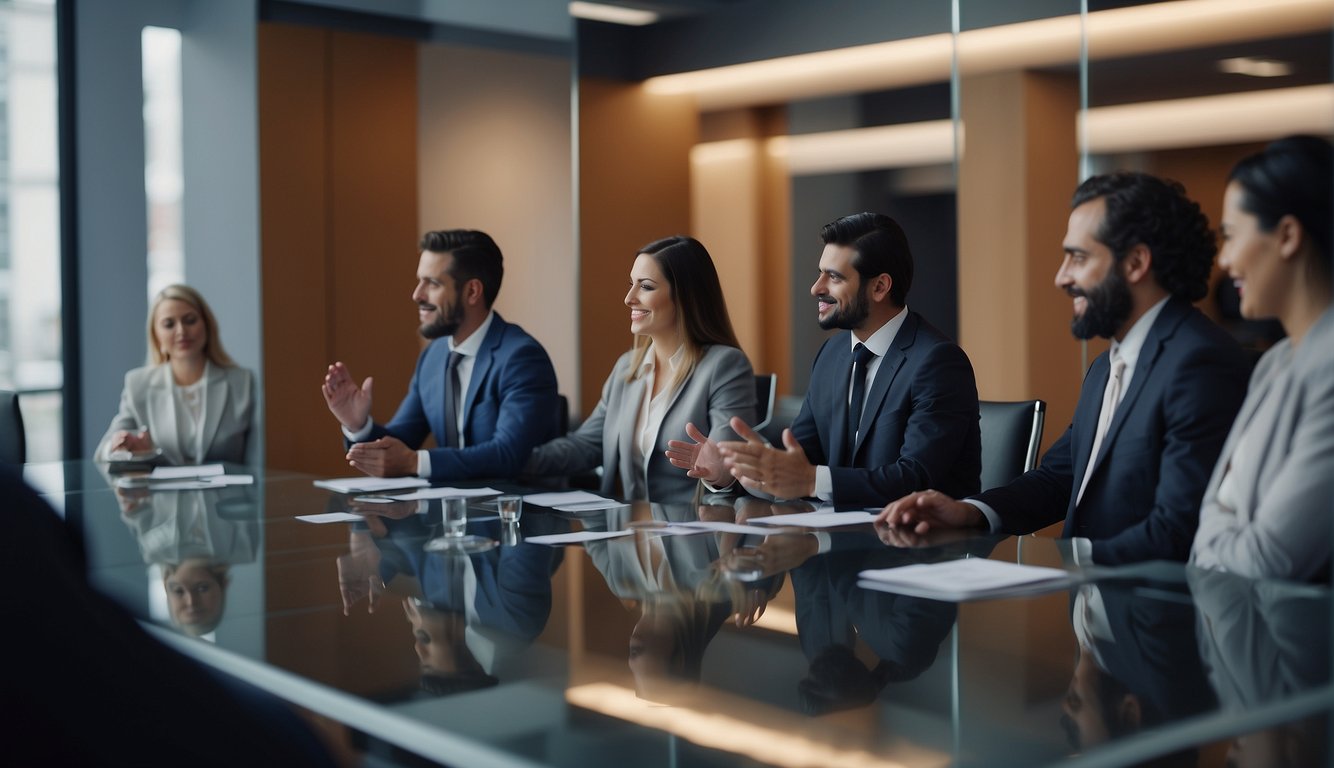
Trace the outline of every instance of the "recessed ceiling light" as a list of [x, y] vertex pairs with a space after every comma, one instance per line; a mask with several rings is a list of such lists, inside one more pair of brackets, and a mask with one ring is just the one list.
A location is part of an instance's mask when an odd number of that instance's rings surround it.
[[1277, 77], [1288, 76], [1294, 73], [1295, 69], [1291, 63], [1279, 60], [1250, 57], [1235, 57], [1217, 61], [1217, 68], [1220, 72], [1258, 77]]
[[569, 14], [573, 17], [624, 25], [641, 26], [652, 24], [659, 20], [659, 14], [652, 11], [576, 0], [568, 5]]

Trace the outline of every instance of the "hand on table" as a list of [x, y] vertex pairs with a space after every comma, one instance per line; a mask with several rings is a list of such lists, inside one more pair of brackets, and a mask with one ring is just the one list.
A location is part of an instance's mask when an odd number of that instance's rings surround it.
[[418, 466], [417, 452], [407, 447], [402, 441], [390, 436], [386, 436], [374, 441], [353, 444], [345, 457], [351, 466], [368, 475], [378, 477], [400, 477], [416, 475]]
[[153, 450], [154, 444], [150, 434], [147, 428], [143, 428], [137, 431], [121, 430], [113, 433], [109, 447], [109, 452], [124, 451], [134, 453]]
[[986, 518], [976, 506], [956, 500], [935, 490], [928, 490], [912, 493], [888, 504], [877, 516], [875, 522], [877, 528], [888, 527], [900, 528], [907, 532], [923, 535], [934, 529], [949, 529], [981, 527], [986, 525]]
[[346, 366], [340, 361], [328, 366], [328, 371], [322, 386], [322, 392], [330, 410], [344, 427], [353, 432], [362, 428], [369, 417], [372, 400], [372, 388], [373, 378], [367, 377], [359, 388]]

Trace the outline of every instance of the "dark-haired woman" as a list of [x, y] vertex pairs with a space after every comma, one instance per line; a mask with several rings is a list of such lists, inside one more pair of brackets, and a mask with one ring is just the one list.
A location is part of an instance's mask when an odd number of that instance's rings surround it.
[[1263, 355], [1252, 377], [1248, 395], [1233, 426], [1205, 494], [1191, 559], [1197, 565], [1252, 576], [1303, 580], [1329, 577], [1331, 542], [1331, 501], [1334, 497], [1334, 268], [1331, 263], [1331, 190], [1334, 168], [1329, 141], [1300, 135], [1284, 139], [1241, 161], [1233, 170], [1225, 195], [1219, 263], [1236, 283], [1241, 297], [1241, 315], [1248, 319], [1276, 317], [1289, 336]]
[[[674, 236], [652, 242], [638, 251], [630, 273], [630, 287], [624, 301], [630, 310], [630, 328], [635, 337], [634, 347], [620, 357], [606, 381], [598, 406], [576, 431], [535, 448], [525, 468], [525, 475], [565, 475], [604, 467], [601, 493], [629, 499], [662, 502], [689, 502], [697, 488], [696, 475], [672, 466], [667, 454], [669, 441], [686, 435], [688, 423], [715, 440], [735, 438], [727, 423], [734, 415], [749, 421], [755, 417], [756, 399], [752, 367], [737, 343], [714, 265], [705, 247], [691, 237]], [[731, 482], [730, 476], [700, 478], [720, 486]]]

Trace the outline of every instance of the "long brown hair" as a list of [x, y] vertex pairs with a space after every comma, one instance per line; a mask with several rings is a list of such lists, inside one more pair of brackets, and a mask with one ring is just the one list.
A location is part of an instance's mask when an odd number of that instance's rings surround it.
[[[714, 263], [705, 247], [698, 241], [688, 236], [676, 235], [651, 242], [639, 250], [635, 255], [647, 255], [653, 258], [670, 286], [673, 304], [676, 310], [677, 329], [683, 349], [682, 360], [670, 384], [671, 389], [679, 387], [690, 376], [709, 345], [720, 344], [739, 348]], [[627, 382], [637, 380], [641, 366], [651, 344], [647, 336], [636, 336], [635, 351]]]
[[236, 364], [225, 351], [221, 342], [217, 321], [209, 306], [200, 293], [193, 288], [182, 284], [172, 284], [160, 291], [155, 298], [148, 314], [147, 325], [147, 337], [148, 361], [150, 365], [157, 365], [168, 361], [168, 356], [163, 354], [155, 340], [154, 327], [156, 311], [162, 302], [168, 300], [179, 300], [189, 305], [199, 313], [205, 325], [206, 337], [204, 352], [207, 360], [220, 367], [231, 367]]

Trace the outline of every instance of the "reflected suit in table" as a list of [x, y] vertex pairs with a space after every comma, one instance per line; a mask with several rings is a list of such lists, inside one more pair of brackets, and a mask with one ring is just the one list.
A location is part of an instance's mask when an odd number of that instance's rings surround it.
[[855, 446], [850, 454], [844, 450], [852, 359], [849, 331], [828, 338], [815, 358], [808, 392], [791, 430], [811, 463], [830, 467], [833, 503], [840, 506], [881, 505], [910, 493], [933, 488], [957, 497], [975, 493], [980, 489], [981, 452], [978, 397], [973, 369], [964, 351], [915, 312], [910, 311], [868, 386]]
[[[1087, 372], [1071, 425], [1044, 456], [1040, 466], [1006, 485], [974, 497], [995, 509], [1005, 533], [1025, 534], [1064, 519], [1063, 536], [1091, 538], [1093, 559], [1101, 565], [1158, 559], [1185, 561], [1199, 520], [1199, 506], [1209, 476], [1243, 396], [1249, 367], [1236, 342], [1184, 299], [1168, 299], [1146, 336], [1133, 376], [1115, 412], [1097, 457], [1090, 457], [1110, 370], [1108, 352], [1097, 357]], [[1083, 496], [1077, 503], [1076, 494], [1090, 460], [1094, 467]]]

